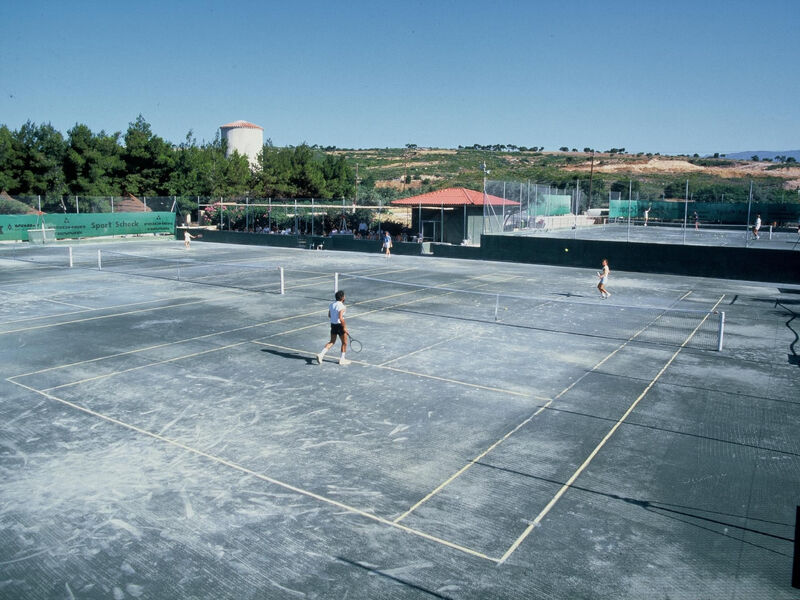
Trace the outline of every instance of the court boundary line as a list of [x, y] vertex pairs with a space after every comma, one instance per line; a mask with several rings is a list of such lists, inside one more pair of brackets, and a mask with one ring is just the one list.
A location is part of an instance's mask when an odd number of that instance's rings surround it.
[[[371, 363], [354, 359], [348, 359], [353, 364], [357, 364], [366, 367], [389, 370], [417, 377], [435, 380], [462, 386], [475, 388], [498, 393], [543, 401], [550, 400], [546, 397], [542, 397], [518, 391], [499, 388], [458, 380], [446, 378], [440, 376], [417, 372], [405, 369], [378, 364]], [[309, 357], [316, 357], [316, 353], [309, 351], [271, 343], [258, 340], [252, 340], [249, 342], [254, 344], [292, 352], [301, 355], [309, 355]]]
[[[310, 312], [281, 317], [267, 321], [188, 338], [174, 342], [170, 342], [115, 354], [57, 366], [12, 376], [15, 379], [68, 368], [82, 364], [101, 361], [151, 350], [167, 347], [220, 335], [224, 335], [290, 320], [309, 317], [319, 313], [324, 313], [325, 309], [316, 309]], [[176, 361], [182, 358], [213, 351], [232, 346], [228, 345], [218, 348], [210, 349], [204, 352], [186, 355], [149, 363], [120, 371], [114, 371], [91, 378], [69, 382], [45, 389], [53, 390], [86, 382], [114, 376], [118, 374], [147, 367], [153, 365]], [[119, 313], [38, 326], [18, 331], [24, 331], [113, 317], [168, 308], [175, 306], [183, 306], [197, 302], [189, 302], [161, 307], [156, 307]], [[320, 327], [322, 323], [314, 323], [305, 326], [271, 334], [266, 337], [275, 337], [315, 327]], [[386, 309], [374, 309], [364, 311], [359, 317]], [[257, 342], [258, 338], [252, 340], [246, 340], [239, 343]], [[360, 304], [355, 302], [352, 306]], [[12, 333], [13, 331], [0, 333]]]
[[385, 518], [311, 491], [290, 484], [253, 470], [234, 462], [193, 447], [178, 441], [83, 406], [41, 390], [36, 389], [21, 383], [12, 381], [9, 377], [8, 381], [29, 391], [94, 417], [172, 446], [259, 479], [268, 483], [338, 508], [381, 524], [473, 556], [498, 564], [500, 560], [476, 550], [427, 533], [423, 531], [399, 524]]
[[[636, 337], [652, 324], [652, 320], [597, 363], [590, 369], [585, 371], [574, 381], [550, 399], [533, 413], [482, 452], [470, 460], [460, 469], [454, 473], [394, 520], [398, 522], [408, 516], [423, 504], [427, 502], [492, 451], [553, 404], [558, 399], [569, 391], [581, 381], [599, 368], [630, 343]], [[691, 289], [673, 303], [674, 304], [681, 301], [692, 293]]]
[[[49, 315], [32, 316], [24, 318], [0, 322], [0, 326], [6, 325], [10, 325], [21, 322], [48, 319], [54, 319], [87, 313], [109, 310], [115, 310], [127, 307], [139, 306], [161, 302], [168, 301], [163, 299], [156, 299], [147, 301], [131, 303], [126, 303], [104, 307], [99, 307], [95, 308], [89, 307], [85, 307], [81, 310], [60, 313]], [[176, 300], [182, 300], [187, 297], [180, 297]], [[61, 323], [55, 323], [51, 326], [56, 326]], [[67, 324], [72, 321], [68, 321]]]
[[18, 333], [42, 329], [92, 321], [135, 314], [145, 312], [161, 310], [165, 310], [171, 308], [207, 302], [205, 299], [179, 303], [158, 307], [145, 308], [141, 309], [106, 315], [101, 315], [49, 324], [38, 325], [30, 327], [10, 330], [0, 331], [0, 335], [5, 335], [13, 333]]
[[[409, 514], [425, 501], [429, 498], [427, 497], [416, 504], [404, 514], [392, 521], [366, 512], [339, 502], [300, 488], [295, 487], [290, 484], [276, 480], [265, 475], [252, 472], [253, 475], [267, 481], [284, 487], [316, 498], [322, 501], [330, 503], [343, 508], [348, 511], [356, 513], [377, 521], [409, 532], [434, 541], [451, 547], [466, 553], [481, 557], [494, 562], [500, 565], [507, 558], [505, 554], [501, 559], [496, 559], [472, 549], [458, 545], [414, 529], [400, 524], [399, 521]], [[234, 468], [248, 472], [245, 467], [237, 464], [204, 452], [170, 439], [126, 423], [90, 409], [86, 409], [68, 401], [57, 397], [49, 393], [49, 391], [56, 388], [50, 388], [47, 390], [39, 390], [13, 380], [13, 377], [6, 380], [50, 399], [58, 401], [88, 413], [93, 414], [110, 422], [116, 423], [122, 426], [127, 427], [133, 430], [177, 446], [182, 448], [188, 451], [193, 452], [206, 457], [212, 460], [217, 460]], [[469, 468], [476, 461], [483, 457], [527, 423], [547, 408], [556, 399], [565, 393], [584, 378], [605, 362], [624, 347], [642, 331], [651, 325], [653, 320], [642, 329], [622, 344], [590, 370], [585, 372], [574, 382], [553, 398], [547, 399], [547, 404], [541, 407], [533, 414], [484, 451], [481, 455], [469, 463], [453, 476], [444, 484], [440, 484], [440, 488], [429, 495], [431, 497], [451, 481]], [[185, 358], [197, 355], [224, 349], [231, 347], [243, 345], [249, 342], [265, 345], [271, 345], [266, 343], [260, 342], [256, 340], [248, 340], [220, 347], [201, 352], [150, 363], [148, 364], [98, 377], [99, 378], [113, 375], [160, 364], [167, 362], [171, 362]], [[434, 376], [428, 376], [424, 374], [420, 374], [405, 370], [383, 365], [374, 365], [367, 363], [362, 364], [379, 368], [383, 368], [406, 373], [417, 376], [423, 376], [458, 384], [464, 385], [466, 383]], [[694, 334], [708, 317], [706, 315], [701, 322], [683, 343], [670, 360], [662, 369], [661, 374], [669, 365], [688, 342]], [[521, 395], [525, 397], [531, 397], [530, 395], [496, 388], [489, 388], [486, 386], [480, 386], [476, 384], [466, 384], [475, 387], [486, 389], [490, 389], [497, 392], [517, 395]], [[252, 328], [263, 324], [256, 324], [234, 329], [207, 335], [219, 335], [233, 332], [239, 330]], [[304, 315], [293, 315], [293, 316], [281, 318], [266, 322], [265, 324], [298, 318]], [[522, 536], [507, 553], [508, 555], [525, 539]], [[291, 330], [272, 334], [270, 337], [287, 334], [297, 330]], [[120, 316], [122, 315], [108, 315], [106, 316], [78, 320], [80, 321], [93, 320], [96, 318], [105, 318], [108, 316]], [[388, 309], [380, 308], [363, 313], [368, 314], [374, 312], [380, 312]], [[89, 381], [93, 379], [83, 380], [64, 385], [73, 385]], [[317, 323], [299, 328], [301, 329], [321, 326]], [[181, 306], [184, 304], [176, 304], [165, 307], [158, 308], [168, 308], [174, 306]], [[480, 287], [491, 283], [497, 283], [497, 281], [482, 283]], [[316, 310], [309, 314], [321, 313], [323, 310]], [[132, 313], [141, 312], [154, 309], [147, 309], [140, 311], [131, 311]], [[420, 301], [420, 299], [416, 299], [406, 304], [409, 304]], [[275, 347], [288, 349], [289, 348], [273, 345]], [[123, 315], [130, 314], [130, 311], [122, 314]], [[609, 438], [613, 434], [613, 430], [608, 436]], [[717, 302], [717, 306], [724, 296]], [[65, 368], [63, 367], [54, 367], [57, 368]], [[513, 278], [519, 277], [515, 275]], [[616, 427], [622, 423], [620, 422]], [[688, 292], [687, 295], [692, 292]]]
[[[671, 365], [709, 316], [705, 316], [699, 323], [639, 395], [605, 435], [583, 462], [557, 492], [523, 532], [505, 552], [497, 564], [503, 564], [523, 542], [533, 530], [544, 518], [589, 465], [600, 451], [622, 425], [628, 417]], [[721, 303], [725, 296], [724, 293], [715, 304], [714, 309]]]

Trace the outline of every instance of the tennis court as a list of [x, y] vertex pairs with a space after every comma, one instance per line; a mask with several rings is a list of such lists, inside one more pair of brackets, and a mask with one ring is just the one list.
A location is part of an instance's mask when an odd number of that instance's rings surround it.
[[[795, 511], [800, 489], [799, 287], [611, 271], [610, 300], [599, 300], [594, 270], [406, 256], [375, 255], [219, 244], [150, 239], [23, 248], [22, 244], [0, 246], [0, 475], [0, 597], [15, 598], [797, 598], [791, 582]], [[314, 357], [328, 339], [327, 308], [337, 283], [346, 293], [348, 326], [364, 347], [347, 366], [337, 365], [338, 345], [320, 366]]]
[[544, 231], [538, 230], [523, 230], [516, 235], [534, 235], [551, 237], [666, 244], [766, 248], [770, 249], [800, 251], [800, 236], [794, 228], [785, 228], [770, 230], [769, 226], [763, 226], [758, 239], [754, 239], [752, 229], [741, 225], [726, 225], [711, 223], [699, 223], [696, 229], [692, 221], [685, 228], [680, 224], [649, 221], [647, 228], [641, 220], [629, 222], [621, 220], [574, 229], [565, 228]]

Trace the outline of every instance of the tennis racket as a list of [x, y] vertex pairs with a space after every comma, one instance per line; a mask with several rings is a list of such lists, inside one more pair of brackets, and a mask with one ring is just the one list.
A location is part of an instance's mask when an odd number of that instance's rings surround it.
[[347, 333], [348, 339], [348, 344], [350, 349], [357, 353], [360, 353], [362, 349], [362, 343], [358, 340], [352, 337], [352, 336], [349, 332]]

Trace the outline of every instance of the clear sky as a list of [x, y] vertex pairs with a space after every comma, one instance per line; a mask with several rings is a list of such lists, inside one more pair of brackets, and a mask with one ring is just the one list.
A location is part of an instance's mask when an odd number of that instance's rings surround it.
[[800, 139], [800, 0], [638, 0], [486, 1], [461, 0], [340, 0], [197, 2], [161, 0], [157, 2], [0, 0], [0, 122], [15, 130], [28, 120], [51, 124], [63, 133], [79, 122], [95, 131], [124, 132], [141, 112], [157, 135], [179, 144], [191, 129], [198, 141], [213, 139], [219, 126], [239, 118], [257, 123], [277, 147], [303, 143], [360, 148], [405, 146], [455, 147], [472, 143], [603, 149], [623, 147], [632, 152], [697, 153], [798, 149]]

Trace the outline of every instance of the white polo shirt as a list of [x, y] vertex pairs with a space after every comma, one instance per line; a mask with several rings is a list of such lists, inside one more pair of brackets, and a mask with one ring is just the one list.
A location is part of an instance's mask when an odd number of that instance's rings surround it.
[[344, 315], [346, 308], [343, 302], [339, 301], [334, 301], [329, 305], [330, 321], [333, 324], [341, 324], [340, 318]]

